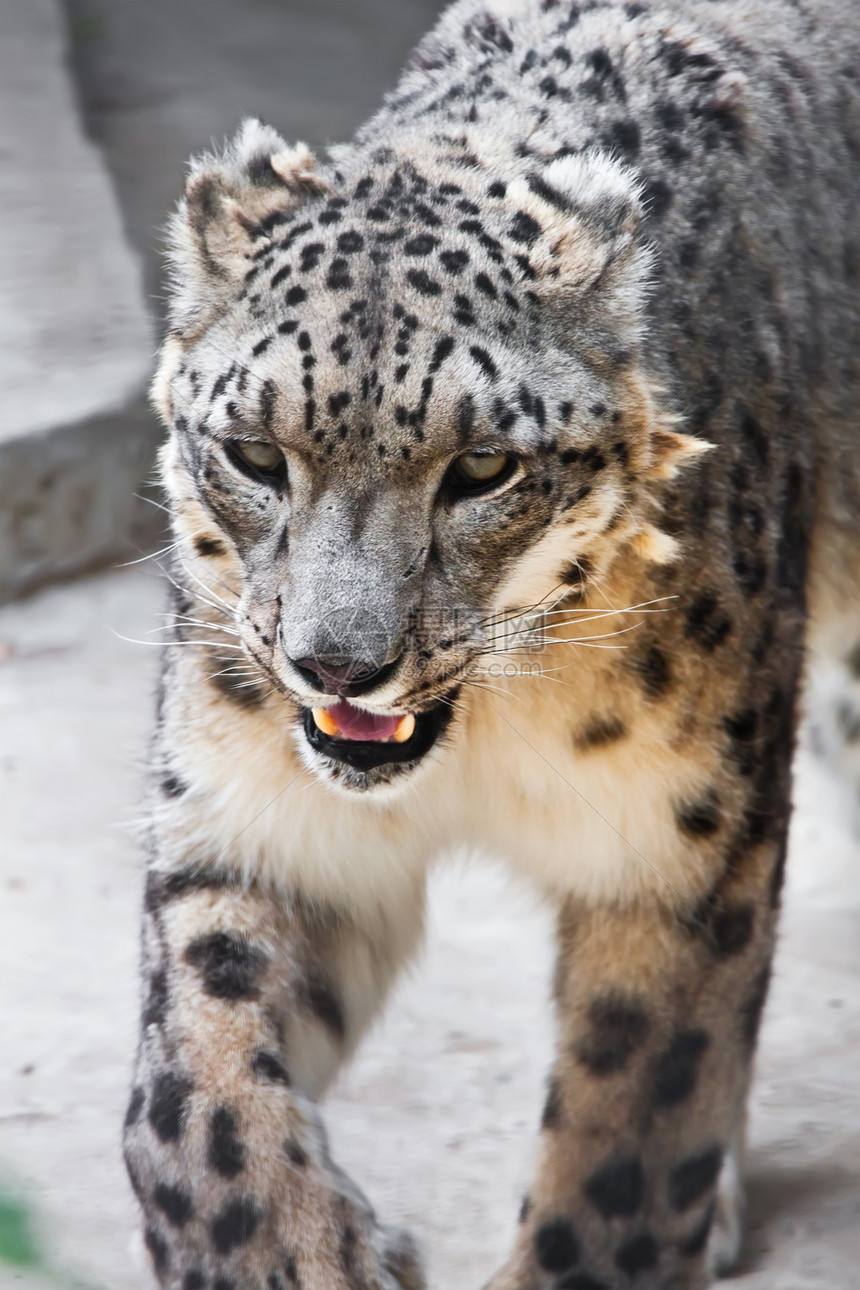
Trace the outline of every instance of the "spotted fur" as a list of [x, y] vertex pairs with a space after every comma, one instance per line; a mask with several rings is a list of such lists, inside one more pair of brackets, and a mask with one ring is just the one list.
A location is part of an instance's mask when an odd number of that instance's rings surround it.
[[[458, 0], [414, 53], [397, 89], [353, 141], [317, 161], [254, 121], [221, 153], [196, 160], [172, 228], [172, 314], [154, 394], [170, 433], [161, 461], [177, 543], [170, 570], [175, 648], [167, 649], [153, 771], [152, 858], [145, 899], [143, 1034], [125, 1133], [130, 1176], [144, 1212], [144, 1243], [159, 1283], [174, 1290], [413, 1290], [425, 1284], [411, 1243], [385, 1229], [329, 1156], [316, 1105], [420, 939], [426, 874], [436, 855], [462, 842], [498, 854], [541, 887], [558, 912], [558, 1049], [542, 1119], [537, 1166], [510, 1254], [491, 1290], [700, 1287], [738, 1254], [744, 1101], [767, 988], [785, 858], [797, 700], [810, 622], [838, 622], [842, 664], [856, 681], [858, 574], [858, 197], [860, 24], [850, 0], [662, 0]], [[360, 706], [439, 721], [426, 755], [358, 768], [308, 741], [308, 710], [329, 700], [313, 667], [346, 659], [376, 668]], [[487, 494], [459, 497], [448, 485], [450, 464], [466, 451], [505, 453], [511, 469]], [[277, 446], [282, 464], [261, 475], [235, 447], [246, 439]], [[846, 708], [845, 742], [860, 743]]]

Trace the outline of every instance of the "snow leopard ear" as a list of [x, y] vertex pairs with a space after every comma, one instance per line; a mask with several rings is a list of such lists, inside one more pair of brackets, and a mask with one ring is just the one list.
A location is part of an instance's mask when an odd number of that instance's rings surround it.
[[265, 244], [306, 195], [325, 191], [325, 184], [315, 172], [315, 159], [304, 143], [290, 147], [275, 130], [255, 119], [246, 120], [234, 140], [219, 154], [205, 154], [192, 160], [184, 196], [168, 226], [170, 281], [170, 319], [174, 332], [187, 337], [207, 327], [226, 306], [250, 267], [249, 254]]
[[601, 334], [616, 336], [624, 347], [635, 346], [640, 337], [652, 257], [640, 234], [644, 208], [642, 187], [633, 173], [606, 153], [559, 157], [508, 186], [508, 196], [518, 207], [511, 224], [511, 238], [522, 243], [536, 278], [535, 291], [546, 304], [557, 304], [558, 325], [582, 338], [590, 332], [599, 349]]

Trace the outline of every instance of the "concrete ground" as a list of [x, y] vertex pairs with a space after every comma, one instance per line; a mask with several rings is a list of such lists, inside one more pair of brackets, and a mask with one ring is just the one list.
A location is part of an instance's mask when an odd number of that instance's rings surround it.
[[[0, 1079], [0, 1160], [36, 1200], [54, 1259], [102, 1290], [131, 1290], [139, 1284], [127, 1250], [134, 1217], [117, 1147], [136, 1029], [137, 912], [142, 880], [134, 835], [142, 760], [151, 718], [156, 648], [128, 643], [114, 634], [151, 641], [162, 597], [154, 573], [145, 564], [44, 593], [0, 612], [0, 1014], [4, 1019]], [[526, 1181], [551, 1039], [548, 920], [535, 902], [488, 867], [451, 868], [434, 883], [431, 930], [425, 955], [331, 1098], [329, 1117], [336, 1153], [389, 1219], [410, 1225], [428, 1252], [433, 1290], [478, 1290], [506, 1248]], [[749, 1242], [744, 1273], [732, 1283], [739, 1290], [857, 1290], [860, 1250], [860, 858], [848, 828], [848, 800], [811, 757], [802, 755], [783, 937], [762, 1042], [751, 1117]], [[10, 1271], [0, 1286], [24, 1285]]]

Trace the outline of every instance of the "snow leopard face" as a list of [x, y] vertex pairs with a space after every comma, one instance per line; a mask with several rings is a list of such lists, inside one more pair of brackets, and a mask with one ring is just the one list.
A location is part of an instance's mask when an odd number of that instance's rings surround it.
[[665, 559], [672, 544], [652, 526], [649, 482], [671, 473], [674, 461], [698, 447], [666, 428], [636, 361], [648, 256], [638, 241], [638, 190], [626, 171], [605, 157], [558, 159], [525, 179], [487, 182], [445, 143], [423, 158], [378, 152], [373, 170], [317, 172], [304, 148], [292, 149], [260, 123], [249, 123], [225, 155], [197, 162], [174, 226], [174, 334], [166, 347], [155, 396], [172, 432], [163, 470], [178, 524], [200, 557], [223, 560], [219, 575], [236, 594], [236, 623], [245, 649], [265, 677], [295, 702], [300, 742], [314, 767], [347, 788], [377, 787], [416, 769], [451, 724], [463, 685], [538, 644], [560, 602], [585, 596], [590, 579], [631, 541]]

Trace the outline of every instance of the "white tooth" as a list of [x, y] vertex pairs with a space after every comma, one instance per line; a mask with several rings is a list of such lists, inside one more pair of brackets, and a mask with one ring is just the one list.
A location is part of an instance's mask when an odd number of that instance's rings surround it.
[[400, 743], [408, 741], [412, 736], [415, 730], [416, 722], [415, 718], [413, 714], [405, 714], [400, 720], [394, 732], [393, 737], [394, 741]]
[[312, 715], [315, 723], [319, 729], [329, 737], [334, 737], [340, 733], [339, 728], [335, 720], [329, 712], [323, 708], [313, 708]]

